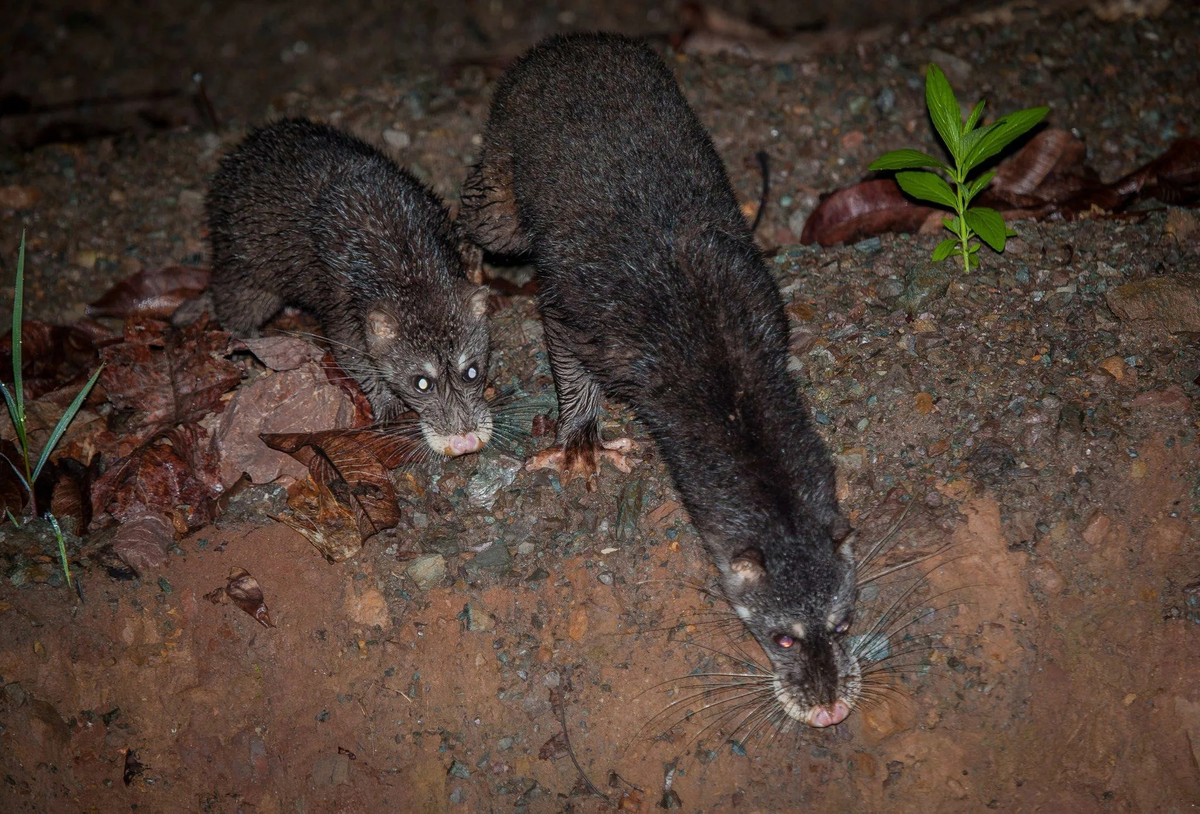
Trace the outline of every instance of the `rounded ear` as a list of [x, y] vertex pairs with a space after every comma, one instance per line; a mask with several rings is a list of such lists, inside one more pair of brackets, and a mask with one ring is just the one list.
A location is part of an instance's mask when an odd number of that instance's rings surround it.
[[476, 285], [481, 285], [484, 279], [483, 270], [483, 250], [479, 247], [465, 238], [460, 239], [459, 250], [467, 280]]
[[838, 513], [829, 524], [827, 528], [831, 538], [835, 544], [841, 544], [849, 537], [852, 531], [851, 527], [847, 520]]
[[756, 548], [747, 548], [730, 560], [729, 566], [728, 587], [735, 592], [740, 592], [763, 582], [766, 576], [762, 551]]
[[373, 309], [367, 313], [368, 340], [372, 346], [396, 339], [399, 333], [399, 324], [393, 316], [381, 310]]
[[474, 318], [479, 319], [483, 318], [486, 314], [488, 306], [489, 290], [486, 286], [475, 286], [469, 293], [466, 299], [465, 304], [468, 313]]

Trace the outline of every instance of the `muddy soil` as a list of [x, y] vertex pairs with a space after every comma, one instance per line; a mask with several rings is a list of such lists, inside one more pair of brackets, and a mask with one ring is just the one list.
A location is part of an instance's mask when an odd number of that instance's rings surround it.
[[[875, 155], [904, 146], [936, 150], [924, 113], [921, 66], [936, 59], [965, 99], [985, 95], [996, 112], [1049, 103], [1053, 125], [1076, 129], [1105, 180], [1147, 161], [1196, 126], [1200, 100], [1200, 10], [1177, 2], [1156, 18], [1107, 23], [1086, 9], [943, 21], [846, 50], [780, 64], [664, 51], [752, 211], [759, 182], [753, 153], [768, 150], [773, 188], [759, 234], [793, 319], [792, 365], [838, 464], [840, 496], [865, 552], [883, 542], [864, 584], [855, 632], [882, 630], [869, 698], [844, 724], [823, 732], [778, 725], [745, 696], [762, 654], [710, 590], [713, 572], [643, 429], [617, 404], [605, 432], [638, 440], [640, 461], [629, 475], [606, 468], [594, 493], [521, 465], [550, 439], [530, 429], [476, 456], [399, 471], [404, 546], [369, 544], [356, 559], [332, 566], [300, 535], [266, 517], [280, 508], [278, 484], [245, 492], [216, 526], [179, 540], [161, 573], [124, 582], [73, 550], [82, 603], [61, 582], [48, 536], [0, 528], [0, 808], [6, 811], [652, 811], [1100, 811], [1183, 812], [1200, 801], [1200, 575], [1197, 335], [1155, 322], [1122, 322], [1108, 306], [1114, 288], [1162, 277], [1193, 281], [1200, 252], [1195, 213], [1161, 207], [1132, 217], [1015, 225], [1019, 236], [972, 274], [926, 262], [937, 237], [888, 236], [830, 250], [796, 245], [802, 223], [821, 193], [858, 179]], [[332, 33], [316, 53], [231, 47], [227, 58], [261, 79], [242, 88], [228, 73], [211, 82], [226, 124], [216, 133], [189, 128], [5, 152], [0, 183], [33, 197], [34, 205], [0, 210], [0, 255], [14, 259], [21, 229], [29, 236], [27, 308], [36, 317], [69, 321], [112, 282], [141, 268], [206, 262], [201, 196], [217, 160], [251, 122], [290, 112], [327, 119], [384, 147], [452, 202], [475, 154], [500, 56], [551, 30], [599, 21], [646, 33], [625, 5], [610, 19], [544, 9], [517, 33], [492, 3], [488, 39], [455, 63], [450, 45], [421, 44], [418, 58], [390, 62], [374, 39], [357, 50]], [[533, 300], [514, 295], [494, 299], [492, 381], [553, 407], [553, 389]], [[234, 606], [205, 600], [238, 567], [260, 581], [275, 627], [264, 627]], [[256, 23], [278, 41], [298, 42], [322, 20], [315, 12]], [[100, 54], [115, 53], [87, 18], [39, 15], [38, 23], [86, 33]], [[184, 41], [190, 22], [145, 21], [142, 25]], [[325, 54], [337, 57], [320, 70], [287, 67]], [[653, 25], [666, 28], [675, 9], [664, 5]]]

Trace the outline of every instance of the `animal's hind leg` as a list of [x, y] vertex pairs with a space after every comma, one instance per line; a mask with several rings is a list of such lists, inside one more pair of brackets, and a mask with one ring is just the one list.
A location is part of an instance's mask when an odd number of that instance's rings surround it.
[[497, 254], [514, 255], [526, 253], [530, 247], [527, 237], [521, 228], [512, 177], [512, 157], [507, 151], [485, 148], [483, 157], [470, 171], [462, 189], [459, 225], [463, 232], [486, 251]]
[[634, 443], [626, 437], [607, 442], [602, 440], [600, 431], [601, 393], [599, 385], [572, 351], [562, 326], [553, 318], [543, 315], [544, 332], [559, 404], [559, 420], [555, 446], [536, 454], [527, 464], [527, 469], [551, 468], [559, 471], [564, 485], [574, 476], [585, 477], [589, 489], [594, 488], [594, 479], [598, 474], [601, 459], [606, 459], [622, 472], [630, 472], [630, 461], [626, 454], [636, 449]]
[[259, 328], [280, 310], [284, 304], [283, 298], [275, 292], [260, 289], [244, 284], [234, 283], [226, 285], [215, 283], [212, 287], [213, 302], [218, 320], [225, 329], [239, 336], [257, 336]]

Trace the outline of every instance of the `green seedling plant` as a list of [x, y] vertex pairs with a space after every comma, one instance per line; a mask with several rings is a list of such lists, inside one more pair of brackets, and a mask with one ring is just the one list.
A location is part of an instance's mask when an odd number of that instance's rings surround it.
[[[1, 381], [0, 386], [15, 431], [20, 462], [7, 460], [28, 496], [26, 519], [39, 516], [34, 487], [51, 453], [80, 409], [88, 394], [97, 381], [103, 366], [97, 369], [57, 422], [35, 461], [28, 438], [22, 375], [22, 339], [25, 238], [22, 233], [17, 266], [13, 307], [12, 352], [13, 385], [11, 390]], [[64, 539], [58, 520], [48, 511], [44, 517], [52, 527], [56, 537], [65, 578], [69, 587], [71, 580]], [[9, 511], [8, 516], [16, 525], [16, 520]]]
[[[979, 168], [1040, 122], [1048, 113], [1049, 107], [1038, 107], [1015, 112], [977, 129], [985, 104], [984, 99], [978, 102], [964, 121], [959, 104], [945, 75], [935, 64], [929, 63], [926, 77], [926, 100], [932, 122], [953, 162], [949, 164], [917, 150], [903, 149], [886, 153], [870, 165], [871, 170], [896, 171], [896, 181], [904, 192], [915, 198], [949, 208], [955, 216], [943, 219], [943, 224], [955, 236], [942, 241], [931, 255], [934, 262], [961, 255], [964, 273], [979, 265], [978, 254], [981, 244], [973, 238], [981, 239], [997, 252], [1003, 252], [1008, 237], [1015, 236], [997, 210], [984, 207], [970, 207], [970, 203], [995, 177], [994, 169], [971, 178]], [[937, 172], [945, 173], [949, 182]]]

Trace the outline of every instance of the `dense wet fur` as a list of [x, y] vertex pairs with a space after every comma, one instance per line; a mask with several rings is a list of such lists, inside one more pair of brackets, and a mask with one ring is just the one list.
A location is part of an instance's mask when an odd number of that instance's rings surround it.
[[440, 453], [450, 437], [474, 432], [486, 443], [492, 424], [482, 393], [489, 354], [485, 290], [468, 283], [456, 235], [443, 205], [430, 190], [367, 143], [329, 126], [293, 118], [255, 130], [224, 160], [212, 181], [207, 203], [213, 258], [212, 294], [219, 321], [237, 334], [253, 334], [284, 305], [295, 305], [317, 316], [340, 364], [361, 384], [378, 419], [389, 420], [408, 407], [420, 412], [425, 439]]
[[539, 275], [539, 301], [560, 404], [559, 444], [568, 450], [593, 448], [599, 437], [599, 393], [631, 404], [663, 455], [692, 520], [722, 575], [724, 592], [766, 651], [779, 679], [778, 701], [794, 717], [811, 721], [813, 709], [853, 704], [859, 670], [843, 639], [855, 597], [854, 563], [836, 501], [833, 466], [786, 369], [788, 326], [780, 293], [764, 266], [715, 149], [662, 60], [633, 40], [611, 35], [574, 35], [549, 39], [521, 58], [498, 84], [480, 161], [464, 185], [462, 223], [486, 250], [533, 255]]

